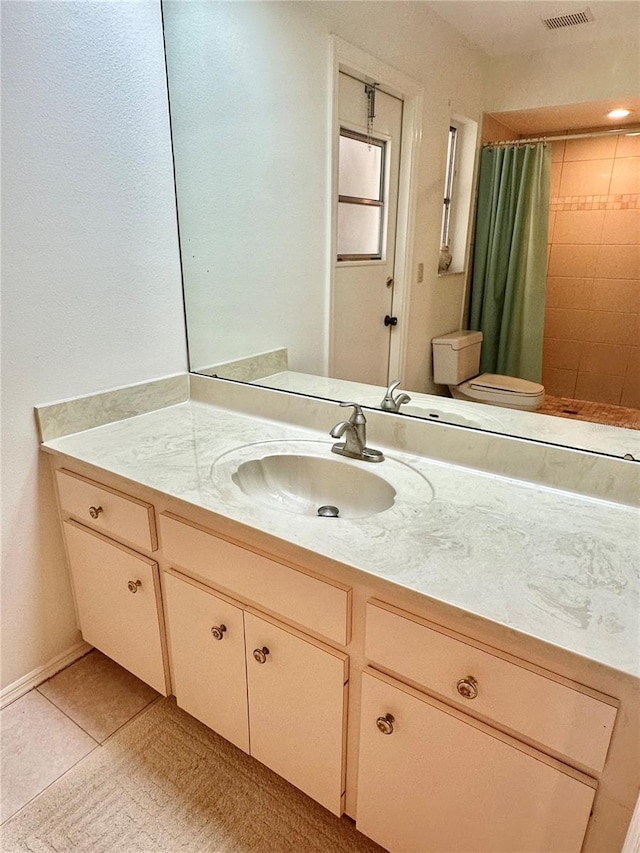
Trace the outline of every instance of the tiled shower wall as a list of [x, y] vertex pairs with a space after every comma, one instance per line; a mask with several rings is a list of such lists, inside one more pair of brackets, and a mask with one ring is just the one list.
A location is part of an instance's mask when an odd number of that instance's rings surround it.
[[621, 135], [553, 143], [552, 154], [549, 254], [543, 354], [543, 383], [549, 394], [591, 401], [640, 408], [640, 136]]

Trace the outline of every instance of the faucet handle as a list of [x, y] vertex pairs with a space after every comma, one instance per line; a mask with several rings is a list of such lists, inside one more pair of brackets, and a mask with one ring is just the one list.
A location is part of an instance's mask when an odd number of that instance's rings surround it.
[[393, 392], [399, 387], [401, 383], [400, 379], [392, 381], [389, 385], [387, 391], [387, 396], [393, 398]]
[[349, 420], [353, 423], [366, 423], [366, 420], [360, 405], [354, 402], [339, 402], [340, 407], [353, 407], [354, 410]]

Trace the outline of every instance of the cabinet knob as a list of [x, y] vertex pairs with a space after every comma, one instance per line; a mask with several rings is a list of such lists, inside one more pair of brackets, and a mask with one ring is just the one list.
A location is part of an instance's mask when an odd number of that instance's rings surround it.
[[394, 726], [395, 718], [390, 714], [388, 713], [383, 716], [378, 717], [376, 721], [376, 725], [380, 732], [386, 735], [391, 735], [394, 730]]
[[254, 659], [259, 663], [262, 664], [266, 663], [267, 657], [269, 654], [269, 650], [267, 647], [263, 647], [260, 649], [254, 649], [253, 654]]
[[470, 700], [476, 698], [478, 694], [478, 685], [476, 679], [470, 675], [465, 678], [459, 680], [456, 685], [458, 693], [463, 697]]
[[225, 624], [221, 624], [218, 626], [213, 626], [211, 629], [211, 633], [215, 640], [220, 640], [224, 639], [224, 634], [227, 630]]
[[97, 519], [102, 512], [104, 511], [102, 507], [103, 506], [94, 507], [96, 506], [92, 506], [89, 508], [89, 512], [90, 516], [94, 519]]
[[127, 585], [128, 586], [128, 590], [132, 593], [136, 593], [138, 589], [141, 585], [141, 581], [139, 580], [130, 580]]

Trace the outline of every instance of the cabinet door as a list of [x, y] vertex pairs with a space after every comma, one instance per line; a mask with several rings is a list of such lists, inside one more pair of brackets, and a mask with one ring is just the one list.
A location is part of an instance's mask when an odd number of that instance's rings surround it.
[[100, 534], [90, 531], [73, 521], [65, 521], [64, 527], [71, 572], [81, 631], [84, 639], [162, 694], [167, 693], [160, 621], [158, 566], [155, 562], [109, 540]]
[[251, 750], [253, 756], [337, 815], [342, 814], [342, 797], [344, 790], [344, 757], [347, 656], [305, 638], [247, 611], [245, 621]]
[[240, 608], [206, 590], [170, 573], [165, 573], [165, 601], [172, 666], [173, 689], [179, 706], [243, 750], [249, 753], [249, 743], [243, 612]]
[[[528, 850], [532, 853], [576, 853], [581, 849], [595, 789], [558, 768], [563, 766], [511, 740], [496, 736], [493, 730], [436, 701], [394, 684], [389, 679], [364, 672], [363, 685], [357, 814], [357, 828], [394, 853], [453, 853], [521, 853]], [[384, 719], [390, 713], [392, 722]]]

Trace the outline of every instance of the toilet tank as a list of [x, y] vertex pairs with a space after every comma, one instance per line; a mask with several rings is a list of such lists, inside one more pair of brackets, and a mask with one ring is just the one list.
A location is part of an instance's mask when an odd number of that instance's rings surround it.
[[481, 331], [473, 331], [459, 330], [432, 340], [433, 352], [434, 382], [438, 384], [456, 385], [479, 374], [481, 347], [483, 336]]

